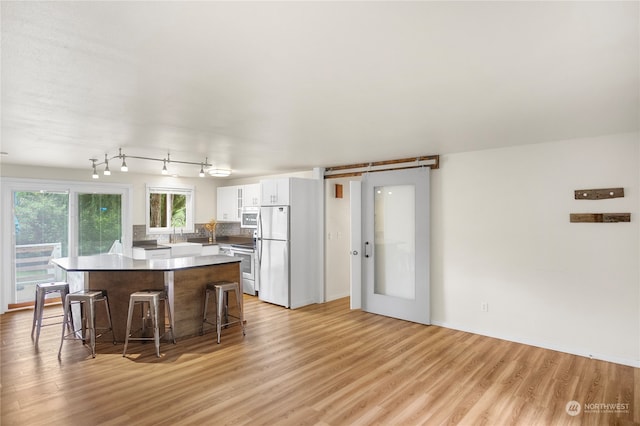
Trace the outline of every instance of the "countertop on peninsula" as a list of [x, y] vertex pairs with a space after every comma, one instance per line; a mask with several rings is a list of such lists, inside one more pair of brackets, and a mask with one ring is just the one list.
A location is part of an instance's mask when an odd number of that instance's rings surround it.
[[84, 272], [91, 271], [171, 271], [240, 262], [241, 258], [223, 255], [216, 255], [174, 258], [170, 259], [158, 259], [138, 260], [118, 254], [99, 254], [99, 255], [71, 257], [54, 259], [51, 261], [66, 271], [80, 271]]

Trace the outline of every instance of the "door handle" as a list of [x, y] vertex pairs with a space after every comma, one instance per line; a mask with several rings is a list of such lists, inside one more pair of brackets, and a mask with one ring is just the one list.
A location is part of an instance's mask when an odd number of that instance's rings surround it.
[[365, 258], [369, 258], [370, 256], [369, 252], [368, 254], [369, 242], [365, 242], [364, 254]]

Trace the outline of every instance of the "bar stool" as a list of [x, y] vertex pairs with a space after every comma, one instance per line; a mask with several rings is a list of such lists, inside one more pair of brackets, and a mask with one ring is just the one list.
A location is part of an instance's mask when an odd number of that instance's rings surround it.
[[52, 282], [48, 283], [40, 283], [36, 285], [35, 302], [31, 335], [33, 340], [35, 330], [37, 329], [35, 340], [36, 348], [38, 344], [41, 327], [46, 326], [60, 324], [59, 322], [48, 324], [42, 324], [43, 320], [52, 318], [63, 317], [63, 315], [55, 315], [43, 317], [43, 310], [47, 293], [48, 294], [58, 292], [64, 305], [65, 298], [69, 291], [69, 285], [65, 282]]
[[[207, 283], [205, 291], [205, 296], [203, 318], [203, 322], [200, 334], [204, 334], [204, 324], [216, 325], [217, 335], [217, 343], [220, 344], [221, 332], [222, 327], [234, 324], [240, 323], [243, 336], [246, 334], [243, 318], [241, 299], [242, 295], [239, 284], [235, 282], [220, 281], [220, 282]], [[216, 322], [211, 322], [207, 320], [208, 301], [211, 294], [213, 294], [216, 305]], [[228, 310], [228, 293], [234, 291], [238, 310], [238, 317], [229, 315]], [[235, 318], [233, 321], [229, 321], [229, 317]], [[223, 320], [223, 313], [224, 315], [224, 323]]]
[[[165, 291], [157, 290], [142, 290], [144, 291], [135, 292], [130, 295], [126, 332], [123, 354], [125, 358], [129, 340], [140, 340], [144, 341], [155, 340], [156, 354], [160, 358], [159, 341], [160, 337], [159, 332], [158, 318], [159, 314], [159, 305], [160, 301], [165, 301], [165, 309], [169, 322], [168, 328], [171, 334], [173, 344], [176, 344], [175, 338], [172, 327], [172, 321], [169, 301]], [[143, 336], [146, 329], [146, 320], [150, 317], [154, 333], [154, 337], [130, 337], [131, 333], [131, 324], [135, 304], [140, 304], [142, 312], [142, 330]]]
[[[58, 355], [60, 359], [63, 344], [65, 340], [81, 340], [86, 343], [86, 338], [85, 329], [89, 332], [90, 349], [93, 358], [95, 358], [95, 344], [96, 338], [107, 332], [111, 332], [113, 339], [113, 344], [116, 344], [111, 318], [111, 313], [106, 290], [83, 290], [81, 291], [67, 294], [64, 303], [64, 315], [61, 339]], [[108, 327], [99, 329], [105, 333], [96, 335], [96, 315], [95, 306], [96, 302], [104, 302]], [[71, 314], [72, 304], [79, 304], [81, 309], [81, 328], [76, 330]], [[65, 326], [72, 331], [65, 335]]]

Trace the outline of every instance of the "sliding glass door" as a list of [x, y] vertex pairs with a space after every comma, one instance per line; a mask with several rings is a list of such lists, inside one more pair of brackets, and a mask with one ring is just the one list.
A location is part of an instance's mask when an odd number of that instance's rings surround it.
[[128, 185], [107, 185], [88, 188], [85, 184], [63, 184], [26, 180], [9, 180], [9, 185], [3, 180], [3, 203], [2, 218], [3, 235], [10, 237], [2, 239], [2, 283], [2, 310], [33, 304], [36, 283], [66, 280], [63, 272], [50, 262], [59, 257], [91, 255], [112, 252], [122, 253], [122, 246], [130, 247], [132, 228], [130, 223], [129, 202], [130, 189]]

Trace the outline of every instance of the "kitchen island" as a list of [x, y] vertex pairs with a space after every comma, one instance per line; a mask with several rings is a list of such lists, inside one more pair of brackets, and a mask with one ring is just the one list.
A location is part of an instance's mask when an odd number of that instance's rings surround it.
[[[235, 281], [241, 284], [240, 258], [221, 255], [187, 257], [168, 259], [136, 260], [119, 254], [99, 254], [101, 255], [71, 257], [55, 259], [52, 262], [67, 272], [67, 278], [72, 292], [84, 289], [94, 290], [99, 289], [108, 291], [109, 300], [115, 336], [117, 341], [124, 341], [128, 311], [129, 297], [132, 292], [150, 289], [167, 291], [172, 315], [172, 326], [176, 339], [196, 335], [201, 331], [203, 300], [206, 283], [216, 281]], [[97, 324], [105, 324], [102, 309], [97, 309]], [[140, 326], [139, 310], [135, 314], [132, 331]], [[164, 325], [164, 309], [162, 305], [160, 322]], [[229, 300], [229, 307], [235, 306], [235, 300]], [[240, 301], [242, 307], [242, 297]]]

